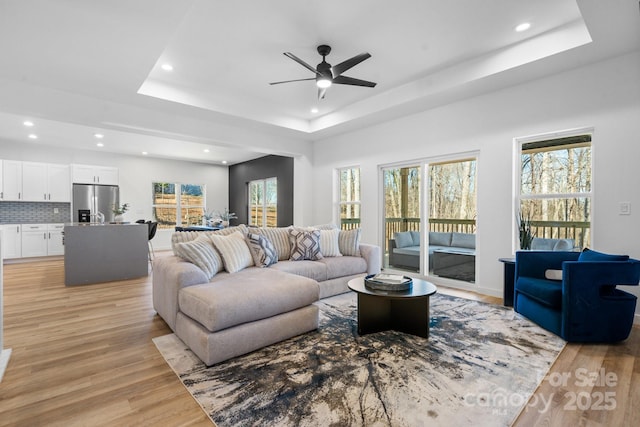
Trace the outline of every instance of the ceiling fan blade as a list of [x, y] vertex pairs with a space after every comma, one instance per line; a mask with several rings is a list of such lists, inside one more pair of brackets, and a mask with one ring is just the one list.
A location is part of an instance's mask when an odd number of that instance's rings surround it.
[[355, 56], [341, 63], [336, 65], [331, 68], [332, 76], [335, 78], [339, 76], [346, 71], [365, 60], [372, 56], [368, 53], [362, 53]]
[[285, 83], [303, 81], [316, 80], [315, 76], [314, 78], [297, 79], [284, 81], [272, 82], [268, 83], [271, 85], [273, 85]]
[[331, 81], [335, 84], [353, 85], [360, 86], [371, 87], [375, 87], [376, 83], [368, 81], [353, 78], [344, 76], [339, 76], [335, 78]]
[[295, 61], [306, 68], [311, 71], [315, 74], [319, 74], [315, 68], [308, 64], [291, 53], [285, 51], [284, 55]]
[[327, 89], [328, 88], [318, 88], [318, 99], [324, 99]]

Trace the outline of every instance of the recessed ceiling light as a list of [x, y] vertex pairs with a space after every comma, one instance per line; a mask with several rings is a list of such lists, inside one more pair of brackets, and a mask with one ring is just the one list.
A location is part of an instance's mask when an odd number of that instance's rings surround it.
[[104, 138], [104, 135], [99, 133], [95, 133], [94, 136], [95, 138], [100, 139]]
[[34, 123], [30, 121], [25, 121], [23, 122], [24, 126], [30, 127], [34, 126]]
[[528, 30], [531, 26], [531, 24], [527, 22], [523, 23], [522, 23], [515, 27], [515, 31], [518, 32], [522, 32]]
[[318, 108], [314, 107], [312, 108], [311, 109], [311, 113], [315, 113], [314, 114], [319, 112]]
[[30, 134], [29, 133], [28, 138], [33, 139], [37, 139], [38, 137], [38, 136], [34, 134]]
[[203, 152], [208, 153], [211, 151], [208, 149], [204, 149]]
[[173, 66], [170, 64], [166, 63], [161, 66], [161, 68], [165, 71], [173, 71]]
[[105, 145], [102, 143], [97, 143], [97, 145], [96, 143], [97, 147], [102, 147]]
[[143, 151], [141, 154], [146, 156], [148, 153], [149, 152]]
[[227, 164], [227, 162], [228, 161], [224, 160], [220, 163], [225, 164]]

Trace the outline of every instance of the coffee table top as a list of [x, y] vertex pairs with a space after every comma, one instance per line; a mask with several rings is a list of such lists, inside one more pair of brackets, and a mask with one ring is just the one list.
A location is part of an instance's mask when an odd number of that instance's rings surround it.
[[387, 291], [370, 289], [365, 286], [364, 277], [360, 277], [350, 280], [348, 283], [348, 287], [355, 292], [375, 296], [381, 296], [389, 298], [411, 298], [429, 296], [435, 294], [437, 290], [436, 286], [430, 282], [425, 281], [420, 279], [412, 278], [413, 285], [411, 289], [404, 291]]

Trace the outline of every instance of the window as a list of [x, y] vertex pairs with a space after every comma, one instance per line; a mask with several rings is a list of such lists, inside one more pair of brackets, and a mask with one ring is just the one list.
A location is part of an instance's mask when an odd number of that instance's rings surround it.
[[591, 134], [581, 134], [551, 139], [547, 139], [521, 143], [520, 168], [520, 181], [517, 207], [519, 216], [530, 221], [533, 237], [546, 238], [566, 238], [573, 239], [575, 247], [585, 247], [590, 245], [590, 229], [592, 186], [592, 177]]
[[249, 225], [261, 227], [277, 227], [277, 178], [268, 178], [270, 179], [258, 180], [249, 182], [249, 199], [248, 203], [249, 209]]
[[351, 167], [338, 170], [339, 180], [339, 192], [340, 196], [339, 203], [339, 208], [340, 228], [346, 230], [359, 227], [360, 223], [360, 169], [356, 167]]
[[205, 185], [158, 182], [152, 183], [153, 189], [153, 215], [158, 224], [158, 229], [170, 229], [176, 226], [185, 226], [197, 224], [201, 224], [205, 211]]

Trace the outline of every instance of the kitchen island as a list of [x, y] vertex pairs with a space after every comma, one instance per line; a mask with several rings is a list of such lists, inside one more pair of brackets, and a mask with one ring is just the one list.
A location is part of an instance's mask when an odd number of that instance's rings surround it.
[[148, 224], [109, 224], [87, 223], [71, 223], [64, 226], [64, 237], [65, 255], [64, 259], [65, 277], [65, 285], [79, 285], [129, 279], [143, 277], [148, 275]]

